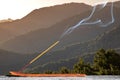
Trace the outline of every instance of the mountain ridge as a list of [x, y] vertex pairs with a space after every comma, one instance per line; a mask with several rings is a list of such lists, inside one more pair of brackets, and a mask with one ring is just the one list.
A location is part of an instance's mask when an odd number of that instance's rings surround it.
[[51, 26], [58, 22], [59, 22], [67, 18], [75, 15], [87, 10], [91, 9], [91, 6], [85, 4], [77, 3], [71, 3], [69, 4], [65, 4], [57, 6], [57, 5], [55, 6], [39, 9], [34, 10], [30, 13], [21, 19], [15, 20], [11, 22], [8, 22], [0, 23], [0, 34], [1, 38], [0, 39], [0, 43], [4, 43], [4, 42], [13, 38], [20, 35], [23, 35], [31, 31], [38, 30], [36, 29], [42, 28], [46, 28]]
[[[4, 44], [1, 45], [2, 50], [3, 49], [7, 49], [11, 51], [21, 51], [19, 52], [17, 53], [31, 53], [38, 52], [45, 49], [47, 47], [52, 43], [53, 43], [57, 40], [58, 40], [61, 35], [64, 31], [66, 29], [69, 27], [73, 26], [74, 25], [80, 21], [82, 19], [88, 16], [89, 16], [89, 15], [91, 11], [87, 11], [85, 12], [84, 12], [78, 15], [76, 15], [58, 23], [48, 28], [44, 29], [40, 29], [27, 34], [22, 36], [19, 36], [14, 39], [10, 40]], [[109, 28], [110, 30], [113, 26], [117, 26], [118, 25], [119, 17], [119, 12], [120, 14], [119, 8], [113, 7], [115, 8], [114, 12], [115, 16], [114, 15], [115, 19], [115, 24], [108, 27], [103, 28], [96, 25], [86, 26], [81, 26], [81, 28], [77, 29], [72, 33], [64, 38], [58, 46], [62, 47], [66, 45], [71, 44], [75, 42], [83, 42], [89, 40], [90, 40], [98, 35], [99, 35], [104, 32], [108, 30]], [[106, 19], [110, 19], [109, 16], [107, 13], [109, 9], [109, 6], [105, 8], [106, 9], [99, 14], [104, 14], [101, 16], [99, 15], [95, 15], [97, 16], [93, 18], [93, 19], [97, 17], [102, 17], [103, 19], [105, 15], [106, 17]], [[108, 16], [106, 16], [107, 14]], [[21, 44], [22, 43], [24, 44]]]
[[[61, 43], [60, 43], [62, 47], [57, 50], [52, 50], [46, 54], [44, 55], [37, 61], [28, 67], [29, 68], [33, 67], [37, 65], [46, 65], [49, 61], [50, 63], [54, 62], [56, 63], [62, 60], [63, 60], [64, 65], [67, 62], [64, 62], [65, 59], [69, 59], [68, 60], [77, 56], [78, 57], [80, 57], [89, 53], [93, 55], [95, 53], [93, 52], [97, 50], [100, 48], [104, 48], [106, 49], [111, 48], [116, 49], [117, 47], [117, 51], [120, 51], [119, 41], [120, 37], [120, 25], [119, 20], [120, 22], [120, 15], [119, 17], [120, 11], [119, 4], [117, 1], [117, 7], [115, 6], [114, 12], [115, 18], [115, 22], [108, 27], [104, 28], [98, 27], [97, 25], [93, 26], [83, 26], [80, 28], [74, 31], [73, 32], [72, 34], [67, 36], [63, 39], [62, 39]], [[27, 50], [31, 53], [27, 53], [27, 54], [20, 52], [21, 53], [17, 53], [11, 50], [6, 51], [4, 51], [8, 49], [0, 49], [0, 62], [4, 64], [2, 64], [0, 65], [2, 70], [1, 71], [1, 72], [6, 74], [7, 72], [11, 70], [15, 70], [17, 71], [22, 67], [28, 62], [39, 54], [38, 52], [39, 52], [41, 52], [44, 50], [43, 47], [45, 48], [47, 47], [56, 41], [64, 30], [74, 25], [79, 21], [89, 15], [91, 9], [89, 10], [84, 12], [70, 17], [63, 20], [53, 25], [49, 26], [49, 28], [40, 29], [42, 30], [32, 31], [32, 32], [25, 35], [21, 35], [17, 37], [15, 37], [11, 40], [13, 43], [10, 43], [9, 46], [8, 46], [8, 43], [6, 43], [7, 45], [6, 46], [10, 47], [13, 47], [13, 49], [18, 50], [15, 48], [18, 48], [20, 51], [25, 48], [25, 49], [31, 47], [31, 48]], [[98, 17], [97, 18], [101, 17], [100, 14], [104, 14], [102, 18], [111, 19], [107, 16], [110, 16], [105, 12], [109, 12], [107, 7], [104, 12], [102, 12], [98, 15], [94, 17]], [[30, 50], [34, 48], [35, 48], [38, 47], [37, 50], [39, 51], [37, 52], [33, 50], [33, 54]], [[7, 34], [9, 32], [8, 36], [13, 34], [10, 32], [5, 30]], [[72, 63], [76, 61], [76, 57], [75, 59], [73, 59]], [[4, 28], [0, 28], [0, 31], [4, 30]], [[2, 44], [0, 45], [2, 48], [6, 44], [2, 45]], [[16, 47], [19, 45], [24, 45], [19, 47]], [[14, 38], [16, 38], [17, 38], [16, 42], [15, 41]], [[49, 65], [43, 67], [47, 68]], [[59, 45], [55, 47], [58, 48]], [[61, 26], [63, 27], [61, 30]], [[28, 34], [30, 35], [32, 36], [28, 36]], [[64, 41], [64, 45], [62, 44]], [[15, 43], [18, 43], [16, 44], [12, 44]], [[90, 54], [88, 57], [91, 56]], [[58, 29], [58, 30], [56, 29], [57, 27]], [[0, 35], [4, 35], [2, 34], [0, 34]], [[33, 43], [36, 42], [36, 44]], [[80, 33], [79, 35], [77, 34]], [[9, 22], [8, 24], [10, 24]], [[40, 41], [41, 39], [41, 43]], [[88, 59], [90, 59], [89, 57]], [[103, 29], [105, 30], [102, 30]], [[59, 31], [60, 30], [62, 31]], [[91, 33], [92, 32], [94, 33]], [[58, 33], [60, 34], [57, 34]], [[20, 38], [21, 37], [23, 38]], [[21, 41], [18, 41], [19, 40]]]

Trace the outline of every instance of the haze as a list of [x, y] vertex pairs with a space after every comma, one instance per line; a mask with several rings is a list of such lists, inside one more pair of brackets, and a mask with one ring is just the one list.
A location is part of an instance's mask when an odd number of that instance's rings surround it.
[[[94, 5], [94, 4], [106, 1], [106, 0], [4, 0], [0, 0], [0, 20], [5, 19], [11, 18], [12, 19], [19, 19], [23, 17], [32, 11], [32, 10], [37, 9], [44, 7], [52, 6], [55, 5], [60, 4], [73, 2], [77, 2], [82, 3], [80, 2], [85, 3], [90, 5]], [[108, 1], [117, 1], [115, 0], [107, 0]]]

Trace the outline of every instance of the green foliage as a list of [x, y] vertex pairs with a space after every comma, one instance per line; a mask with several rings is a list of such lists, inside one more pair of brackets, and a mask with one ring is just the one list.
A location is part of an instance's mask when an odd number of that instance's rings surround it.
[[61, 67], [59, 70], [59, 71], [54, 72], [49, 70], [44, 72], [44, 73], [49, 74], [58, 73], [65, 74], [76, 73], [80, 74], [95, 75], [120, 75], [120, 62], [119, 58], [120, 60], [120, 55], [118, 54], [113, 50], [112, 49], [108, 50], [101, 49], [99, 50], [95, 53], [94, 58], [93, 64], [88, 63], [84, 62], [84, 61], [81, 57], [80, 59], [77, 63], [73, 65], [73, 69], [70, 69], [70, 70], [66, 67]]
[[66, 68], [66, 67], [62, 67], [59, 72], [63, 74], [66, 74], [71, 72]]
[[84, 65], [85, 67], [84, 62], [81, 58], [80, 61], [76, 64], [75, 64], [73, 68], [75, 73], [84, 73]]
[[94, 60], [94, 65], [93, 66], [96, 71], [100, 73], [98, 74], [104, 74], [109, 75], [116, 74], [120, 74], [120, 63], [119, 58], [120, 60], [120, 55], [115, 52], [115, 51], [111, 49], [106, 51], [104, 49], [100, 49], [95, 55]]
[[85, 64], [83, 60], [84, 59], [80, 59], [79, 63], [78, 61], [77, 64], [76, 63], [73, 67], [73, 72], [76, 73], [80, 73], [91, 74], [91, 72], [92, 68], [91, 68], [90, 64]]

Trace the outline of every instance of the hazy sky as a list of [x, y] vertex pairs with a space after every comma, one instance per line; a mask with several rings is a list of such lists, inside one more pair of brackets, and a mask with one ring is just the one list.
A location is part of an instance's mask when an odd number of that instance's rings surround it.
[[[101, 2], [105, 2], [106, 0], [4, 0], [0, 0], [0, 20], [2, 19], [6, 19], [10, 18], [15, 19], [19, 19], [23, 17], [32, 11], [32, 10], [47, 6], [51, 6], [53, 5], [66, 3], [73, 2], [77, 2], [82, 3], [80, 2], [86, 3], [91, 5]], [[108, 0], [106, 1], [119, 1], [117, 0]]]

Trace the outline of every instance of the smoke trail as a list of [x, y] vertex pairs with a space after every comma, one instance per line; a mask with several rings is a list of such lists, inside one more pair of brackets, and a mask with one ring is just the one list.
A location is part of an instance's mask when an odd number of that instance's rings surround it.
[[[106, 6], [108, 2], [107, 1], [101, 4], [97, 5], [94, 6], [92, 11], [90, 15], [86, 18], [83, 19], [75, 25], [69, 28], [61, 35], [60, 39], [64, 37], [64, 36], [69, 34], [73, 31], [75, 31], [73, 30], [79, 27], [79, 26], [86, 25], [93, 25], [97, 24], [101, 27], [106, 27], [112, 24], [113, 22], [114, 24], [115, 18], [114, 20], [113, 9], [113, 2], [111, 3], [111, 7], [110, 11], [111, 17], [112, 18], [111, 21], [107, 22], [109, 23], [104, 24], [101, 19], [95, 21], [89, 22], [88, 22], [93, 16], [96, 11], [100, 11], [102, 9], [106, 7], [104, 6]], [[97, 9], [97, 7], [98, 6], [101, 8]]]
[[94, 4], [96, 7], [97, 5], [101, 7], [98, 8], [102, 9], [107, 5], [108, 1], [106, 1], [97, 3]]
[[113, 1], [111, 4], [111, 11], [110, 9], [111, 17], [111, 21], [107, 22], [109, 23], [103, 24], [101, 21], [100, 26], [102, 27], [106, 27], [112, 24], [113, 22], [114, 24], [115, 18], [114, 20], [113, 8]]
[[83, 23], [80, 25], [90, 25], [97, 24], [102, 27], [106, 27], [112, 24], [113, 22], [114, 24], [115, 18], [114, 20], [113, 7], [113, 3], [111, 3], [111, 7], [110, 11], [111, 17], [111, 21], [108, 22], [104, 24], [101, 20], [99, 20], [89, 23]]
[[60, 41], [57, 41], [54, 43], [49, 47], [37, 56], [33, 59], [26, 65], [18, 72], [21, 72], [27, 67], [38, 59], [50, 50], [57, 45]]
[[70, 34], [73, 30], [79, 26], [84, 22], [89, 20], [93, 15], [96, 9], [96, 5], [94, 8], [93, 6], [93, 9], [89, 17], [86, 18], [82, 20], [75, 25], [67, 29], [67, 31], [66, 31], [62, 34], [61, 38], [65, 36], [66, 35]]
[[[69, 34], [73, 31], [75, 31], [73, 30], [79, 27], [79, 26], [86, 25], [92, 25], [97, 24], [102, 27], [104, 27], [108, 26], [114, 22], [115, 20], [113, 14], [113, 2], [112, 2], [110, 11], [111, 13], [111, 18], [112, 20], [105, 24], [104, 25], [101, 19], [95, 21], [89, 22], [88, 22], [93, 16], [95, 12], [100, 10], [104, 8], [106, 6], [107, 2], [106, 2], [103, 4], [98, 5], [101, 7], [98, 9], [97, 10], [97, 5], [94, 6], [93, 9], [91, 13], [88, 17], [83, 19], [75, 25], [69, 28], [61, 35], [60, 39], [64, 37], [64, 36]], [[22, 71], [27, 67], [34, 62], [39, 58], [46, 53], [60, 42], [61, 41], [57, 41], [49, 47], [44, 51], [36, 57], [33, 59], [26, 65], [19, 71], [21, 72]]]

